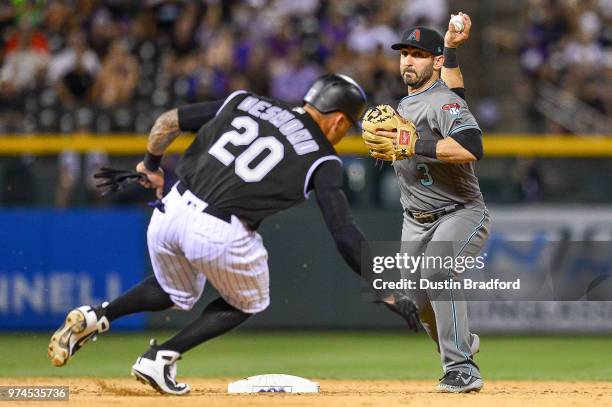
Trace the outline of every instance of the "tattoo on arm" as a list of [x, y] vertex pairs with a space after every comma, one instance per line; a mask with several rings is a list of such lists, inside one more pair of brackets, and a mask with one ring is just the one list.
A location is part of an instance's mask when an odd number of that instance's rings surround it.
[[162, 155], [170, 144], [177, 138], [180, 133], [180, 130], [178, 118], [178, 109], [173, 109], [164, 113], [158, 117], [150, 132], [147, 148], [149, 152], [155, 155]]

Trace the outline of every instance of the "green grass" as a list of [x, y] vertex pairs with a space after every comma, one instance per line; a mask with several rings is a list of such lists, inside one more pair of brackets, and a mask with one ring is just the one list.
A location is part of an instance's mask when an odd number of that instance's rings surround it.
[[[238, 332], [216, 339], [187, 353], [179, 364], [180, 376], [205, 377], [240, 377], [265, 373], [285, 373], [308, 377], [348, 379], [435, 379], [441, 375], [439, 356], [432, 341], [423, 334], [362, 332]], [[612, 380], [612, 337], [519, 337], [513, 336], [491, 337], [483, 335], [480, 351], [476, 358], [486, 379], [551, 380]], [[1, 377], [34, 376], [65, 377], [89, 376], [98, 377], [126, 377], [134, 360], [147, 349], [148, 338], [155, 336], [161, 341], [169, 337], [169, 332], [144, 333], [119, 333], [104, 335], [95, 343], [88, 343], [67, 366], [60, 368], [52, 367], [46, 357], [47, 335], [22, 333], [0, 336]]]

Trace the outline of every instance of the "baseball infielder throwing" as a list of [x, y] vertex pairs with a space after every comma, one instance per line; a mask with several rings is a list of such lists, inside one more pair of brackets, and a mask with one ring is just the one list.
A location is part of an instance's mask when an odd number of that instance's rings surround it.
[[[396, 112], [407, 120], [414, 122], [418, 136], [408, 142], [406, 150], [393, 157], [393, 165], [398, 178], [404, 215], [402, 234], [402, 251], [413, 256], [477, 256], [487, 239], [490, 220], [474, 170], [474, 162], [483, 156], [481, 131], [464, 99], [463, 83], [454, 53], [455, 49], [468, 38], [472, 22], [467, 15], [460, 13], [465, 29], [458, 33], [451, 23], [444, 39], [433, 29], [418, 27], [407, 30], [398, 43], [392, 45], [393, 49], [400, 51], [400, 71], [409, 93], [400, 102]], [[479, 337], [469, 331], [466, 304], [460, 291], [449, 289], [445, 290], [412, 290], [404, 293], [417, 303], [421, 323], [439, 348], [444, 374], [437, 387], [441, 392], [460, 392], [479, 391], [483, 385], [480, 371], [473, 357], [479, 348]], [[432, 280], [448, 279], [455, 271], [420, 268], [421, 278]], [[364, 138], [371, 149], [371, 156], [388, 159], [388, 155], [367, 142], [373, 135], [364, 133]], [[378, 130], [375, 135], [396, 140], [399, 135], [394, 131]]]

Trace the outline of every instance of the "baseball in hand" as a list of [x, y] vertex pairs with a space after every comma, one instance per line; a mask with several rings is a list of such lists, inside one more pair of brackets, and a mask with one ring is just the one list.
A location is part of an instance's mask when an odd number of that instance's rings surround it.
[[456, 32], [461, 33], [464, 29], [464, 24], [463, 19], [461, 15], [454, 15], [450, 20], [450, 22], [453, 26]]

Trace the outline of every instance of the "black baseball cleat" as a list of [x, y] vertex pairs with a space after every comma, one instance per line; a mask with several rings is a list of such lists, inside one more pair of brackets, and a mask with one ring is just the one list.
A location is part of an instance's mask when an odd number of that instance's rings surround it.
[[457, 370], [447, 371], [441, 379], [436, 389], [438, 392], [451, 393], [460, 393], [479, 392], [482, 388], [484, 384], [483, 379]]
[[184, 383], [180, 383], [176, 381], [176, 363], [180, 358], [180, 353], [173, 351], [160, 349], [153, 338], [150, 342], [151, 348], [145, 353], [137, 359], [136, 363], [132, 367], [132, 374], [136, 379], [142, 383], [150, 386], [160, 393], [164, 394], [181, 395], [187, 394], [190, 390], [190, 386]]

